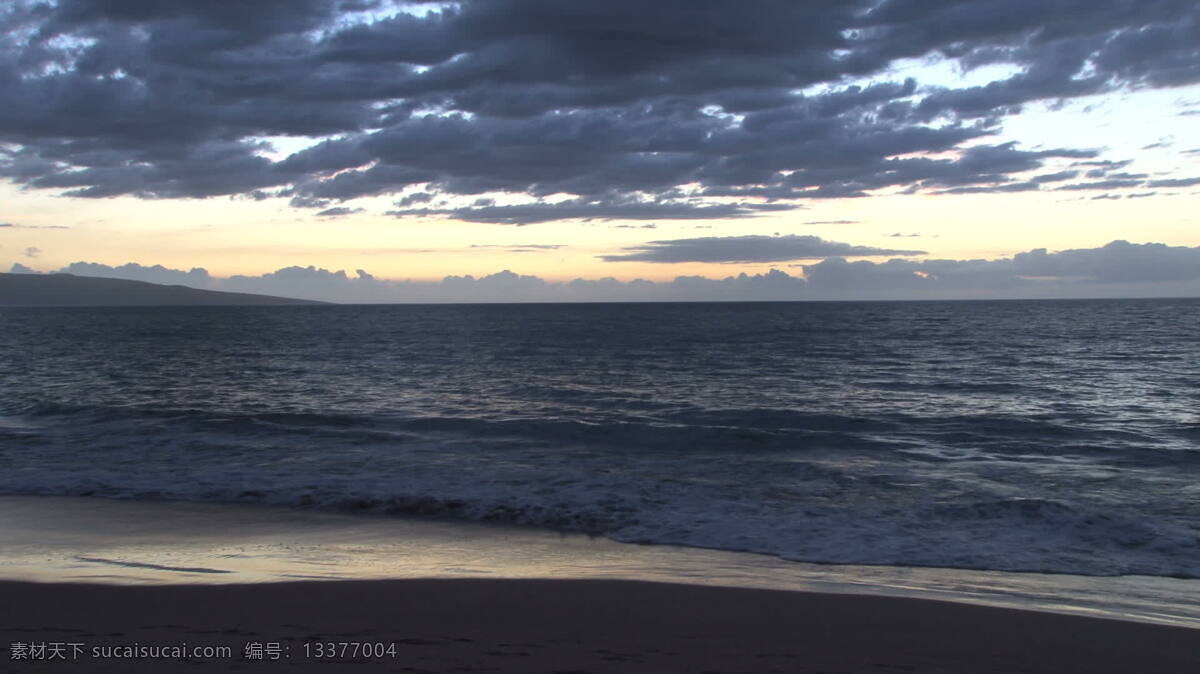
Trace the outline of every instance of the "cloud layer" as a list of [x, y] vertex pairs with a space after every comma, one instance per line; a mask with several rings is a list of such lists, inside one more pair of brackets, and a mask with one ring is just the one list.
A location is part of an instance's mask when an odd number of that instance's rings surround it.
[[[624, 282], [610, 278], [556, 282], [506, 271], [484, 276], [448, 276], [437, 282], [380, 280], [361, 268], [352, 274], [313, 267], [289, 267], [258, 276], [212, 277], [205, 269], [177, 270], [131, 263], [117, 267], [79, 261], [57, 271], [79, 275], [111, 277], [212, 289], [352, 303], [405, 302], [637, 301], [1014, 298], [1200, 296], [1200, 247], [1174, 247], [1156, 243], [1138, 244], [1116, 240], [1102, 247], [1051, 252], [1041, 248], [996, 260], [926, 260], [848, 261], [843, 257], [830, 257], [814, 264], [802, 265], [803, 276], [774, 269], [762, 274], [742, 274], [717, 279], [685, 275], [666, 282], [639, 280]], [[30, 274], [31, 268], [17, 264], [12, 271]]]
[[[262, 0], [254, 3], [98, 0], [9, 0], [0, 11], [0, 176], [20, 185], [84, 197], [280, 196], [333, 217], [354, 212], [345, 202], [364, 196], [397, 195], [396, 216], [434, 215], [483, 222], [523, 224], [559, 219], [738, 218], [812, 199], [862, 196], [881, 189], [951, 193], [1118, 189], [1192, 184], [1193, 176], [1155, 180], [1041, 171], [1046, 162], [1093, 157], [1089, 148], [1048, 148], [1032, 151], [990, 140], [1000, 120], [1030, 101], [1063, 99], [1125, 88], [1174, 86], [1200, 82], [1200, 6], [1193, 0], [813, 0], [761, 0], [752, 7], [721, 0], [477, 0], [432, 5], [384, 0]], [[949, 58], [967, 70], [1002, 64], [1014, 73], [986, 85], [952, 89], [885, 75], [898, 58]], [[320, 141], [296, 152], [278, 154], [269, 139], [279, 136]], [[507, 194], [515, 203], [463, 206], [462, 196]]]
[[873, 257], [877, 256], [920, 255], [926, 251], [884, 249], [823, 240], [815, 236], [765, 236], [752, 235], [728, 237], [710, 237], [652, 241], [645, 244], [628, 248], [625, 254], [601, 256], [603, 260], [610, 262], [635, 261], [662, 263], [702, 262], [713, 263], [747, 263], [821, 259], [833, 256]]

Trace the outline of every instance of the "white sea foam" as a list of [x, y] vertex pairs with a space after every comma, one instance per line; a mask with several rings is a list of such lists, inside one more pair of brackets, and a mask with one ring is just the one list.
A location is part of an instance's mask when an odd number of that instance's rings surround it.
[[[349, 443], [335, 429], [298, 438], [289, 433], [182, 434], [174, 427], [123, 432], [111, 424], [105, 431], [120, 443], [96, 443], [87, 454], [78, 451], [69, 431], [55, 442], [30, 446], [24, 453], [8, 452], [15, 465], [0, 477], [0, 491], [12, 493], [77, 494], [132, 498], [259, 502], [319, 508], [415, 514], [530, 525], [601, 534], [623, 542], [674, 544], [765, 553], [808, 562], [910, 565], [1102, 575], [1132, 574], [1200, 577], [1200, 539], [1186, 523], [1150, 519], [1118, 502], [1053, 491], [1053, 484], [1016, 486], [1006, 482], [1014, 464], [1028, 473], [1028, 461], [978, 461], [946, 467], [944, 462], [904, 463], [814, 449], [796, 454], [691, 454], [603, 451], [581, 447], [531, 447], [514, 437], [494, 438], [440, 433], [390, 435], [378, 429]], [[1088, 464], [1054, 465], [1052, 478], [1112, 485], [1119, 478]]]

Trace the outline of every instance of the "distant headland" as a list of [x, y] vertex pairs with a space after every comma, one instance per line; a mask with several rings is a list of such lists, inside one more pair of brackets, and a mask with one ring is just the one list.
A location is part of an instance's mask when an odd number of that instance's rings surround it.
[[164, 285], [131, 280], [77, 276], [69, 274], [38, 274], [0, 273], [0, 306], [133, 306], [304, 305], [326, 304], [322, 302], [264, 295], [203, 290], [176, 285]]

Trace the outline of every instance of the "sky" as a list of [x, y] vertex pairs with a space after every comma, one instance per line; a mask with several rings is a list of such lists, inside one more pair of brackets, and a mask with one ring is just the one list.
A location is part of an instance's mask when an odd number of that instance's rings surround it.
[[0, 268], [25, 273], [64, 272], [349, 302], [721, 300], [1200, 296], [1200, 4], [1192, 0], [762, 0], [470, 0], [448, 4], [379, 0], [7, 0], [0, 12]]

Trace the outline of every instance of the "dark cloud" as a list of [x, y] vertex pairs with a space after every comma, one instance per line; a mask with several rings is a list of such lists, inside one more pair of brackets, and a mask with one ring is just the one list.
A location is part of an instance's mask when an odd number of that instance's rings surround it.
[[1053, 173], [1038, 175], [1031, 178], [1030, 182], [1041, 184], [1052, 182], [1058, 182], [1076, 178], [1078, 175], [1078, 171], [1069, 170], [1065, 170]]
[[39, 256], [42, 251], [37, 247], [31, 246], [24, 249], [23, 253], [25, 257], [30, 258], [35, 258]]
[[1112, 179], [1081, 183], [1076, 183], [1055, 187], [1055, 191], [1105, 190], [1138, 187], [1144, 183], [1141, 179]]
[[1200, 11], [1190, 0], [1151, 0], [1135, 3], [1107, 0], [1086, 3], [1081, 0], [948, 0], [937, 2], [918, 0], [885, 0], [866, 17], [887, 56], [918, 56], [933, 51], [960, 58], [969, 66], [1004, 63], [1019, 67], [1021, 71], [1007, 79], [984, 86], [935, 93], [920, 103], [925, 114], [959, 114], [980, 116], [1035, 100], [1054, 99], [1103, 92], [1119, 86], [1172, 86], [1196, 81], [1200, 74], [1200, 50], [1195, 39]]
[[69, 229], [69, 226], [55, 225], [23, 225], [5, 222], [0, 224], [0, 228], [29, 229]]
[[488, 203], [451, 209], [396, 209], [388, 213], [397, 216], [442, 216], [464, 221], [516, 225], [523, 225], [562, 220], [722, 219], [747, 217], [767, 211], [790, 210], [790, 206], [771, 204], [741, 203], [709, 203], [681, 200], [651, 201], [632, 198], [610, 197], [598, 199], [581, 198], [558, 202], [542, 202], [513, 205], [497, 205]]
[[1200, 185], [1200, 177], [1195, 178], [1175, 179], [1153, 180], [1146, 183], [1146, 187], [1159, 188], [1188, 187]]
[[366, 209], [361, 208], [339, 207], [333, 207], [322, 210], [315, 214], [318, 216], [325, 217], [340, 217], [357, 213], [362, 212]]
[[701, 262], [731, 263], [738, 262], [771, 262], [821, 258], [832, 256], [863, 256], [922, 255], [925, 251], [883, 249], [824, 240], [819, 237], [789, 235], [785, 236], [757, 236], [713, 237], [656, 241], [624, 249], [630, 252], [624, 254], [600, 256], [606, 262], [637, 261], [663, 263]]
[[[296, 206], [341, 214], [342, 202], [368, 196], [404, 194], [394, 212], [516, 224], [556, 219], [742, 217], [764, 208], [787, 209], [806, 199], [864, 197], [877, 190], [1016, 192], [1016, 186], [1074, 179], [1043, 165], [1061, 158], [1091, 158], [1096, 153], [1073, 148], [1033, 152], [986, 143], [1004, 116], [1033, 100], [1058, 100], [1124, 88], [1165, 87], [1200, 82], [1200, 6], [1192, 0], [813, 0], [762, 0], [751, 7], [722, 0], [575, 0], [472, 0], [428, 7], [423, 15], [395, 11], [404, 4], [383, 0], [266, 0], [256, 3], [131, 0], [10, 0], [0, 11], [0, 176], [19, 185], [83, 197], [286, 197]], [[955, 59], [966, 69], [998, 64], [1012, 67], [1013, 76], [977, 88], [937, 89], [915, 80], [889, 81], [885, 73], [897, 59], [925, 56]], [[566, 194], [572, 202], [461, 207], [458, 198], [493, 192], [519, 196], [519, 202]], [[313, 138], [313, 146], [280, 159], [266, 137]], [[871, 84], [843, 84], [870, 75]], [[729, 196], [738, 204], [704, 201]]]
[[937, 191], [936, 194], [944, 194], [948, 195], [959, 194], [1011, 193], [1018, 192], [1035, 191], [1040, 189], [1040, 184], [1033, 181], [1017, 182], [989, 185], [958, 187]]
[[[1014, 182], [1009, 175], [1037, 169], [1046, 159], [1091, 157], [1096, 153], [1086, 150], [1056, 149], [1037, 151], [1018, 150], [1013, 142], [999, 145], [976, 145], [964, 150], [955, 158], [908, 157], [883, 159], [865, 159], [854, 167], [822, 167], [795, 171], [769, 186], [746, 189], [739, 187], [724, 189], [710, 188], [704, 193], [713, 196], [755, 196], [773, 199], [798, 198], [836, 198], [865, 196], [867, 190], [907, 187], [912, 191], [923, 189], [935, 194], [950, 193], [1006, 192], [1038, 189], [1038, 184], [1028, 181]], [[825, 148], [836, 156], [846, 148]]]
[[427, 192], [416, 192], [405, 196], [395, 202], [396, 206], [401, 209], [410, 207], [422, 203], [427, 203], [431, 202], [435, 199], [435, 195]]
[[[1109, 160], [1094, 160], [1090, 161], [1082, 161], [1074, 162], [1071, 166], [1087, 166], [1098, 167], [1100, 171], [1099, 175], [1103, 175], [1105, 172], [1120, 169], [1132, 163], [1132, 160], [1123, 160], [1119, 161]], [[1092, 178], [1097, 176], [1088, 176]]]
[[475, 249], [499, 249], [511, 253], [544, 253], [553, 251], [567, 247], [560, 244], [518, 244], [510, 245], [488, 244], [474, 244], [469, 247]]
[[527, 250], [531, 249], [536, 250], [557, 250], [566, 246], [559, 244], [512, 244], [508, 245], [492, 244], [473, 244], [469, 248], [501, 248], [510, 250], [517, 249]]

